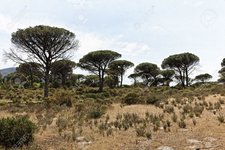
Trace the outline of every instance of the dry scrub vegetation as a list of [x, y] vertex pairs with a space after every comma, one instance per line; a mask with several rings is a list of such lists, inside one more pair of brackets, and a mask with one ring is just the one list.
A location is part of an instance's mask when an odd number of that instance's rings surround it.
[[25, 116], [37, 126], [33, 142], [21, 149], [36, 150], [77, 150], [81, 149], [94, 150], [135, 150], [144, 149], [148, 150], [155, 149], [172, 148], [176, 150], [201, 149], [218, 149], [222, 150], [225, 146], [225, 123], [225, 113], [224, 109], [225, 105], [225, 87], [221, 85], [208, 84], [184, 89], [180, 89], [165, 87], [154, 87], [148, 88], [132, 87], [128, 87], [113, 89], [105, 89], [103, 93], [98, 93], [96, 88], [82, 87], [74, 89], [50, 89], [50, 94], [49, 98], [42, 99], [42, 90], [13, 89], [9, 91], [0, 90], [0, 118]]

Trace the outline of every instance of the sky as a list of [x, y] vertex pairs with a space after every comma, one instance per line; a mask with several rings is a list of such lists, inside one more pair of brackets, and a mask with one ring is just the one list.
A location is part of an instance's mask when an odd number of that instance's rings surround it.
[[[19, 65], [4, 58], [3, 52], [9, 50], [12, 46], [10, 41], [11, 33], [18, 31], [16, 30], [38, 25], [47, 25], [65, 28], [75, 33], [77, 38], [80, 42], [80, 46], [78, 50], [74, 52], [72, 60], [78, 62], [81, 57], [91, 51], [98, 50], [107, 49], [116, 51], [122, 54], [122, 58], [131, 61], [136, 65], [143, 62], [156, 63], [160, 68], [162, 60], [170, 55], [186, 52], [190, 52], [200, 57], [200, 63], [197, 69], [192, 75], [193, 77], [198, 74], [203, 73], [208, 73], [213, 75], [213, 80], [217, 80], [218, 76], [218, 71], [221, 67], [220, 64], [225, 55], [225, 0], [195, 0], [47, 0], [1, 0], [0, 11], [0, 68], [14, 67]], [[127, 71], [126, 76], [133, 72], [134, 67]], [[125, 83], [129, 84], [132, 81], [126, 78]], [[84, 73], [76, 68], [75, 73]]]

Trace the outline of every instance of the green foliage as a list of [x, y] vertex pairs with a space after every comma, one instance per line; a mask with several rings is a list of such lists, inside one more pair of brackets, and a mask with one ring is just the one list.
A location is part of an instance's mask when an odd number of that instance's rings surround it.
[[112, 62], [109, 64], [109, 71], [113, 72], [113, 74], [117, 75], [115, 76], [120, 76], [120, 86], [122, 87], [123, 80], [123, 76], [126, 70], [134, 66], [135, 65], [131, 62], [126, 60], [116, 60]]
[[224, 83], [225, 81], [225, 58], [224, 58], [221, 63], [221, 68], [222, 66], [221, 71], [220, 69], [218, 73], [220, 74], [220, 78], [218, 80], [219, 82]]
[[140, 99], [138, 94], [134, 93], [129, 93], [122, 99], [122, 103], [129, 105], [136, 104], [140, 103]]
[[113, 88], [117, 87], [118, 86], [118, 82], [119, 82], [118, 76], [112, 75], [111, 74], [105, 77], [105, 83], [108, 87]]
[[80, 86], [81, 82], [85, 79], [85, 76], [82, 74], [71, 74], [70, 76], [70, 80], [72, 84], [72, 86]]
[[163, 70], [159, 73], [161, 74], [163, 78], [162, 79], [163, 85], [169, 86], [170, 82], [174, 81], [173, 80], [174, 74], [175, 76], [175, 71], [173, 70]]
[[137, 74], [144, 79], [144, 82], [146, 86], [150, 84], [151, 85], [157, 86], [155, 85], [159, 84], [157, 82], [157, 77], [160, 73], [160, 70], [156, 64], [154, 64], [146, 62], [147, 63], [142, 63], [136, 66], [135, 71], [136, 75]]
[[87, 93], [83, 94], [84, 99], [85, 98], [89, 98], [97, 100], [104, 100], [109, 97], [110, 97], [110, 93], [107, 91], [105, 91], [100, 93], [96, 92], [92, 93]]
[[33, 62], [25, 62], [27, 63], [23, 63], [19, 65], [20, 66], [16, 68], [16, 72], [21, 74], [25, 76], [28, 80], [29, 81], [28, 86], [29, 87], [33, 87], [34, 82], [40, 82], [43, 75], [42, 74], [41, 69], [41, 65], [37, 63]]
[[24, 59], [29, 61], [34, 60], [42, 65], [44, 72], [44, 78], [45, 82], [44, 89], [44, 96], [47, 97], [49, 96], [48, 91], [49, 79], [51, 67], [51, 64], [57, 60], [64, 57], [68, 56], [68, 53], [78, 47], [78, 41], [74, 39], [76, 38], [75, 34], [65, 29], [61, 28], [47, 26], [41, 25], [37, 25], [39, 26], [24, 28], [26, 29], [20, 29], [13, 33], [12, 34], [11, 42], [18, 48], [16, 49], [11, 49], [9, 53], [5, 54], [9, 59], [19, 62], [25, 58], [21, 58], [20, 55], [27, 57]]
[[147, 139], [152, 139], [152, 135], [151, 131], [146, 131], [145, 135]]
[[122, 55], [118, 53], [110, 50], [97, 50], [99, 51], [94, 51], [87, 54], [80, 59], [79, 62], [78, 66], [82, 69], [89, 71], [94, 74], [97, 74], [99, 78], [99, 91], [102, 92], [103, 90], [104, 82], [104, 78], [106, 70], [109, 64], [110, 63], [116, 59], [120, 58], [121, 56]]
[[127, 77], [129, 78], [134, 80], [133, 86], [134, 85], [135, 87], [137, 83], [137, 79], [140, 75], [136, 73], [132, 73], [134, 74], [131, 74]]
[[148, 104], [152, 104], [153, 105], [158, 104], [161, 100], [157, 97], [155, 96], [151, 96], [147, 98], [146, 103]]
[[93, 119], [97, 119], [101, 117], [104, 113], [104, 111], [99, 107], [91, 109], [88, 113], [88, 118]]
[[144, 126], [142, 126], [137, 128], [136, 129], [136, 134], [139, 138], [139, 136], [144, 137], [146, 134], [146, 130]]
[[96, 75], [88, 75], [84, 76], [84, 79], [81, 83], [81, 84], [92, 87], [97, 87], [99, 84], [99, 77]]
[[57, 61], [52, 64], [51, 72], [52, 78], [53, 81], [54, 79], [54, 82], [61, 80], [62, 87], [63, 86], [65, 86], [68, 79], [70, 79], [71, 76], [76, 65], [76, 63], [70, 60], [63, 59], [58, 61]]
[[182, 54], [178, 54], [172, 55], [167, 58], [163, 60], [161, 67], [164, 69], [170, 69], [174, 70], [177, 74], [177, 76], [176, 76], [178, 80], [183, 87], [185, 86], [189, 86], [189, 81], [190, 83], [189, 76], [190, 72], [192, 72], [195, 68], [195, 67], [199, 62], [199, 57], [193, 54], [189, 53], [180, 53]]
[[53, 80], [55, 81], [51, 81], [50, 87], [55, 88], [60, 88], [61, 85], [59, 81], [57, 80]]
[[33, 135], [36, 129], [36, 128], [35, 124], [34, 124], [25, 117], [21, 117], [17, 118], [6, 118], [0, 119], [0, 144], [8, 148], [9, 147], [20, 147], [33, 141]]
[[212, 78], [212, 76], [210, 74], [206, 73], [205, 74], [201, 74], [196, 76], [195, 79], [196, 80], [202, 82], [200, 83], [204, 83]]

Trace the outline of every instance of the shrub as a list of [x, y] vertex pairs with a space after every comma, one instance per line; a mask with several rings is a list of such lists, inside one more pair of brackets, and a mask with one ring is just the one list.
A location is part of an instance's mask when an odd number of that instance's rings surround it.
[[61, 106], [61, 105], [65, 105], [69, 107], [72, 107], [72, 95], [68, 92], [64, 91], [60, 91], [56, 93], [55, 98], [55, 103]]
[[36, 125], [30, 121], [29, 121], [27, 117], [20, 117], [16, 118], [6, 118], [0, 119], [0, 144], [5, 147], [7, 148], [12, 147], [21, 147], [26, 144], [26, 145], [31, 142], [33, 141], [33, 135], [36, 129]]
[[139, 96], [135, 93], [130, 93], [128, 94], [123, 98], [122, 103], [124, 103], [128, 105], [136, 104], [140, 103], [140, 101]]
[[[193, 118], [195, 114], [193, 113], [195, 112], [190, 112], [189, 117], [192, 118]], [[198, 113], [196, 113], [196, 116], [200, 116], [200, 114]]]
[[193, 109], [191, 105], [188, 104], [183, 107], [183, 111], [184, 113], [188, 113], [192, 112]]
[[186, 128], [186, 124], [184, 120], [182, 118], [178, 123], [179, 127], [182, 128]]
[[203, 104], [204, 106], [208, 107], [208, 104], [204, 99]]
[[201, 115], [204, 109], [204, 107], [199, 105], [196, 105], [193, 109], [195, 115], [198, 117]]
[[103, 92], [101, 93], [88, 93], [84, 94], [85, 98], [98, 99], [104, 99], [110, 97], [110, 93], [108, 92]]
[[221, 107], [221, 103], [220, 102], [216, 102], [215, 104], [214, 102], [214, 109], [220, 109]]
[[224, 99], [219, 98], [221, 99], [219, 99], [220, 104], [225, 104], [225, 103]]
[[156, 96], [151, 96], [147, 98], [146, 102], [147, 104], [151, 104], [154, 105], [160, 101]]
[[222, 114], [219, 114], [219, 116], [217, 116], [217, 118], [220, 123], [224, 123], [225, 122], [224, 117]]
[[147, 131], [146, 131], [145, 135], [147, 139], [152, 139], [152, 134], [150, 130], [149, 130]]
[[88, 118], [93, 119], [97, 119], [101, 117], [104, 113], [102, 109], [100, 108], [95, 108], [91, 110], [88, 112]]
[[113, 132], [112, 128], [110, 128], [106, 131], [106, 135], [109, 136], [113, 134]]
[[174, 112], [172, 116], [172, 121], [175, 122], [177, 122], [177, 118], [178, 118], [176, 114]]
[[166, 105], [163, 111], [167, 113], [173, 113], [174, 111], [174, 107], [171, 105]]
[[146, 131], [144, 127], [139, 127], [137, 128], [136, 129], [136, 134], [139, 138], [141, 135], [143, 137], [146, 135]]
[[60, 87], [60, 83], [57, 81], [53, 81], [53, 84], [52, 82], [51, 87], [55, 88], [59, 88]]
[[33, 83], [33, 88], [36, 89], [40, 88], [40, 83], [35, 83], [37, 82]]
[[58, 127], [60, 133], [62, 130], [67, 128], [68, 124], [68, 119], [60, 116], [57, 120], [56, 123], [56, 124]]

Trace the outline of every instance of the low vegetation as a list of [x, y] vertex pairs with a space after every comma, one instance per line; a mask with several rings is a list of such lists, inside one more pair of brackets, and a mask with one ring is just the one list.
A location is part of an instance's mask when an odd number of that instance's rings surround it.
[[16, 118], [4, 118], [0, 119], [0, 144], [2, 145], [6, 148], [16, 148], [21, 147], [26, 144], [26, 145], [33, 141], [34, 131], [35, 133], [36, 128], [35, 124], [30, 121], [25, 117], [18, 117]]
[[[67, 142], [74, 141], [81, 136], [86, 136], [94, 134], [91, 139], [97, 136], [108, 138], [117, 135], [121, 132], [125, 134], [132, 133], [138, 138], [144, 138], [148, 140], [154, 139], [155, 134], [161, 134], [162, 130], [166, 134], [172, 133], [176, 128], [181, 129], [188, 129], [200, 126], [201, 118], [206, 111], [210, 113], [221, 126], [224, 122], [224, 113], [222, 109], [224, 102], [223, 94], [225, 90], [223, 90], [223, 85], [200, 85], [199, 87], [182, 89], [162, 87], [152, 88], [146, 88], [142, 90], [138, 87], [130, 87], [114, 89], [107, 89], [101, 93], [97, 92], [96, 88], [85, 87], [81, 88], [61, 89], [50, 88], [49, 97], [46, 99], [41, 96], [41, 90], [37, 89], [33, 90], [16, 88], [8, 91], [4, 90], [0, 90], [1, 99], [0, 101], [2, 110], [13, 114], [26, 112], [27, 115], [35, 114], [36, 118], [35, 124], [28, 120], [29, 116], [25, 117], [7, 118], [1, 119], [0, 123], [1, 135], [1, 145], [5, 147], [13, 147], [20, 139], [23, 135], [27, 135], [26, 140], [21, 143], [20, 147], [29, 144], [27, 148], [35, 146], [36, 142], [32, 143], [36, 131], [43, 133], [48, 130], [55, 120], [56, 127], [55, 128], [59, 136]], [[119, 104], [121, 109], [138, 105], [156, 109], [160, 112], [155, 114], [151, 109], [143, 114], [136, 112], [121, 112], [113, 117], [109, 112], [114, 104]], [[218, 101], [208, 101], [211, 94], [214, 98], [218, 97]]]

